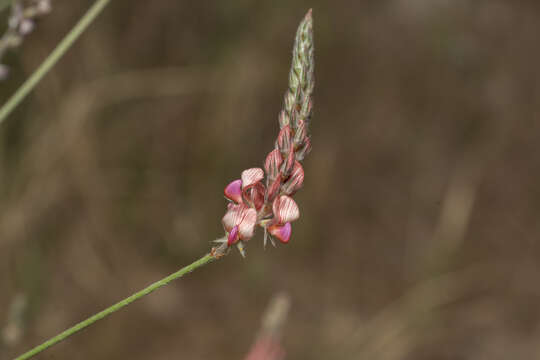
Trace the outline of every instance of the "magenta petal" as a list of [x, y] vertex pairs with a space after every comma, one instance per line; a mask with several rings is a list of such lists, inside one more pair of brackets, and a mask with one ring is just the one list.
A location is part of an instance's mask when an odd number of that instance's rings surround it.
[[229, 246], [235, 244], [239, 239], [239, 230], [238, 232], [239, 227], [238, 226], [234, 226], [230, 233], [229, 232], [227, 243]]
[[286, 224], [282, 225], [273, 225], [269, 227], [268, 226], [268, 231], [281, 242], [284, 243], [288, 243], [290, 239], [292, 231], [292, 227], [290, 223], [288, 221]]
[[226, 187], [224, 191], [225, 196], [229, 199], [234, 201], [239, 204], [242, 203], [242, 180], [238, 179], [238, 180], [233, 181], [229, 184]]

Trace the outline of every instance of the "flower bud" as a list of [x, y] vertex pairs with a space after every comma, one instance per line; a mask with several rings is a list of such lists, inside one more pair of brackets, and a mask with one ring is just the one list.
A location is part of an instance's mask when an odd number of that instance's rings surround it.
[[304, 120], [298, 120], [297, 128], [296, 128], [294, 137], [293, 138], [293, 142], [295, 146], [299, 146], [298, 145], [303, 143], [304, 139], [307, 137], [306, 124]]
[[278, 135], [278, 137], [276, 141], [276, 146], [280, 151], [283, 156], [286, 156], [291, 148], [291, 141], [292, 133], [289, 124], [281, 129]]
[[306, 137], [303, 144], [296, 152], [296, 160], [301, 161], [302, 161], [307, 154], [311, 151], [311, 143], [310, 138], [306, 136]]
[[287, 181], [282, 188], [283, 193], [287, 195], [291, 195], [295, 193], [299, 189], [302, 187], [304, 179], [304, 171], [301, 165], [298, 161], [295, 161], [290, 177]]
[[279, 192], [281, 185], [281, 176], [278, 174], [277, 178], [271, 183], [269, 185], [267, 190], [266, 197], [267, 201], [273, 201]]
[[280, 171], [282, 175], [282, 179], [284, 179], [288, 178], [293, 168], [295, 159], [295, 153], [293, 148], [291, 148], [286, 158], [281, 167]]
[[268, 177], [271, 180], [275, 179], [279, 174], [279, 168], [282, 162], [283, 162], [280, 151], [278, 149], [274, 149], [274, 150], [270, 152], [266, 158], [265, 163], [265, 170]]
[[300, 117], [305, 121], [309, 120], [310, 117], [312, 113], [313, 103], [312, 99], [309, 96], [308, 98], [304, 100], [300, 109], [299, 112]]
[[279, 122], [280, 128], [282, 128], [288, 125], [290, 125], [290, 120], [288, 115], [286, 111], [282, 110], [279, 115]]
[[287, 91], [284, 97], [284, 108], [290, 113], [291, 113], [296, 104], [296, 98], [295, 93], [291, 92], [292, 91]]

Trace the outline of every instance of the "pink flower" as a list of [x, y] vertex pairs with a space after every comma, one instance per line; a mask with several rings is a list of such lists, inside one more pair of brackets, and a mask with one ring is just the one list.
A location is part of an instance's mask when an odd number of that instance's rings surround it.
[[272, 205], [274, 217], [272, 224], [268, 226], [268, 232], [283, 243], [288, 243], [292, 232], [292, 227], [290, 223], [298, 219], [300, 214], [298, 206], [292, 198], [286, 195], [282, 195], [274, 200]]
[[256, 209], [250, 208], [243, 204], [234, 204], [230, 203], [228, 209], [222, 220], [223, 225], [228, 234], [227, 243], [230, 245], [234, 244], [240, 240], [248, 240], [253, 236], [257, 218], [257, 214]]
[[255, 226], [257, 222], [257, 211], [261, 208], [264, 203], [264, 196], [265, 190], [264, 186], [261, 182], [264, 176], [263, 170], [259, 168], [251, 168], [242, 172], [241, 179], [236, 180], [227, 185], [224, 191], [225, 196], [234, 202], [228, 205], [228, 210], [222, 220], [223, 225], [228, 234], [227, 239], [228, 246], [234, 244], [241, 240], [248, 240], [253, 236]]
[[264, 176], [263, 170], [259, 168], [252, 168], [243, 171], [240, 179], [233, 181], [225, 187], [224, 193], [227, 198], [238, 204], [245, 204], [258, 210], [262, 207], [264, 200], [265, 187], [261, 182]]

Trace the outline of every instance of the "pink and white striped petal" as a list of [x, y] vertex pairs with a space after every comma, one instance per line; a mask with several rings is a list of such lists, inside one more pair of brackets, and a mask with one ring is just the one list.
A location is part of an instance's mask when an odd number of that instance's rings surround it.
[[242, 180], [238, 179], [238, 180], [233, 181], [225, 187], [224, 192], [225, 197], [226, 197], [231, 200], [236, 202], [238, 204], [242, 203]]
[[238, 205], [230, 203], [227, 211], [222, 219], [222, 223], [224, 227], [227, 232], [231, 232], [234, 227], [239, 224], [242, 218], [242, 209], [245, 208], [245, 205], [241, 204]]
[[244, 170], [241, 175], [242, 186], [242, 190], [243, 189], [247, 188], [261, 181], [264, 177], [264, 173], [262, 169], [260, 168], [249, 168], [251, 169]]
[[297, 205], [294, 200], [290, 196], [282, 195], [274, 200], [273, 205], [273, 211], [275, 218], [277, 224], [283, 224], [294, 221], [298, 219], [300, 215], [299, 209]]
[[239, 235], [241, 240], [248, 240], [253, 236], [256, 223], [257, 219], [257, 213], [255, 209], [251, 208], [248, 208], [243, 211], [243, 216], [241, 221], [238, 226], [239, 226]]
[[241, 240], [249, 240], [253, 235], [257, 219], [257, 214], [256, 209], [250, 208], [243, 204], [234, 205], [230, 204], [227, 211], [222, 220], [223, 225], [225, 229], [229, 234], [230, 241], [235, 241], [236, 233], [238, 238]]

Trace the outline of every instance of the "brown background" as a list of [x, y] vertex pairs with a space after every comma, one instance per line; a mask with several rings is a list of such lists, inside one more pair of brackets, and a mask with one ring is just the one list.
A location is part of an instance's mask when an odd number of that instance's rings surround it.
[[[220, 220], [225, 210], [222, 188], [245, 168], [261, 165], [277, 134], [277, 118], [286, 84], [295, 27], [310, 6], [314, 8], [316, 52], [316, 92], [312, 136], [313, 150], [305, 162], [306, 181], [296, 198], [302, 212], [289, 245], [263, 250], [260, 231], [249, 245], [247, 260], [235, 253], [182, 279], [47, 351], [40, 359], [241, 359], [249, 349], [270, 298], [280, 290], [289, 293], [292, 308], [282, 335], [289, 359], [540, 359], [540, 211], [538, 179], [540, 172], [540, 5], [533, 1], [398, 0], [390, 1], [132, 1], [114, 1], [12, 116], [0, 126], [0, 326], [3, 330], [0, 358], [10, 358], [50, 336], [203, 255], [210, 247], [209, 241], [222, 235]], [[92, 2], [59, 0], [21, 47], [4, 58], [13, 71], [9, 80], [0, 84], [2, 102], [32, 72]], [[27, 303], [10, 318], [14, 305], [22, 299]], [[20, 336], [6, 336], [16, 329]]]

